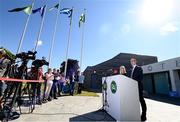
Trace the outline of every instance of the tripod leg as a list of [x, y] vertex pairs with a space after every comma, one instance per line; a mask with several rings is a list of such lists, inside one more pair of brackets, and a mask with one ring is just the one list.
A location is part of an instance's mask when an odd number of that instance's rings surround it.
[[32, 96], [31, 101], [32, 99], [32, 105], [31, 114], [35, 108], [36, 100], [36, 83], [34, 83], [30, 85], [33, 85], [32, 89], [31, 87], [32, 91]]
[[[30, 91], [32, 90], [32, 92], [31, 91], [29, 95], [31, 100], [31, 114], [35, 108], [35, 104], [36, 104], [36, 83], [31, 83], [31, 88], [30, 88], [31, 90], [29, 90]], [[31, 95], [30, 95], [31, 94]]]
[[22, 83], [20, 83], [19, 88], [17, 100], [18, 106], [19, 106], [20, 114], [22, 114], [21, 110], [22, 100]]
[[7, 85], [7, 87], [4, 92], [4, 94], [1, 99], [2, 103], [4, 99], [4, 103], [3, 104], [5, 105], [7, 101], [8, 95], [9, 92], [8, 92], [10, 88], [9, 87], [11, 86]]
[[33, 109], [33, 93], [32, 92], [34, 91], [30, 91], [33, 89], [29, 87], [33, 87], [31, 86], [33, 85], [28, 83], [28, 88], [27, 86], [28, 90], [28, 94], [30, 103], [29, 109], [29, 113], [32, 113]]
[[[17, 100], [17, 96], [19, 91], [20, 85], [20, 83], [17, 83], [16, 86], [15, 90], [11, 103], [9, 105], [9, 110], [10, 112], [8, 112], [7, 119], [8, 121], [10, 117], [11, 110], [12, 112], [12, 109], [14, 106]], [[20, 112], [21, 114], [21, 110], [20, 108]]]

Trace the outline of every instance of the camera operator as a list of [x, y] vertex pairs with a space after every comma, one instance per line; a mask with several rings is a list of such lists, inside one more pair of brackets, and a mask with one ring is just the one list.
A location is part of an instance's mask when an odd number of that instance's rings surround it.
[[[6, 56], [6, 51], [4, 49], [0, 49], [0, 77], [3, 77], [5, 74], [7, 68], [11, 61], [9, 60], [7, 54]], [[3, 88], [3, 83], [4, 82], [0, 81], [0, 98], [2, 96]]]
[[[41, 61], [41, 59], [36, 59], [36, 60], [32, 62], [31, 72], [30, 75], [31, 79], [36, 80], [42, 80], [43, 78], [43, 70], [42, 66], [45, 65], [49, 65], [49, 63], [45, 60], [44, 56]], [[42, 83], [31, 83], [33, 92], [34, 92], [34, 99], [37, 95], [37, 101], [34, 101], [39, 105], [43, 104], [42, 103], [41, 94], [41, 89]]]
[[[41, 105], [42, 104], [41, 93], [41, 89], [42, 83], [37, 83], [37, 97], [38, 99], [37, 104]], [[41, 67], [39, 67], [38, 72], [38, 80], [42, 80], [43, 78], [43, 68]]]
[[[31, 83], [31, 88], [33, 91], [33, 97], [34, 101], [36, 97], [37, 97], [37, 101], [35, 101], [37, 104], [41, 105], [42, 104], [41, 97], [41, 84], [43, 83]], [[43, 74], [42, 67], [39, 67], [37, 70], [32, 64], [31, 70], [28, 74], [31, 80], [42, 80]]]

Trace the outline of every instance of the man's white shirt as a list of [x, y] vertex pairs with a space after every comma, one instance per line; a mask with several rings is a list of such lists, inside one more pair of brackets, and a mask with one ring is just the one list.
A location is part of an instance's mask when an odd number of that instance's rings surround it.
[[134, 70], [137, 65], [133, 65], [133, 68], [131, 74], [131, 79], [133, 76]]

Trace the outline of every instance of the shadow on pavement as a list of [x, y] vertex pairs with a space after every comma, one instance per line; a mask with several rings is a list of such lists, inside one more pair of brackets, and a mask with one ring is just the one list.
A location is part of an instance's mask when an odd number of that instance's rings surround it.
[[96, 111], [95, 111], [81, 115], [74, 113], [62, 113], [64, 112], [60, 113], [33, 113], [31, 114], [38, 115], [43, 115], [47, 116], [48, 114], [48, 116], [55, 115], [74, 115], [74, 117], [69, 118], [69, 120], [70, 122], [79, 121], [109, 121], [116, 122], [115, 119], [114, 119], [108, 114], [104, 111], [100, 110]]
[[180, 106], [180, 98], [175, 98], [163, 95], [151, 95], [145, 98], [149, 99], [162, 102], [171, 104]]
[[96, 111], [95, 111], [81, 115], [78, 115], [69, 119], [70, 122], [79, 121], [111, 121], [116, 122], [115, 119], [114, 119], [108, 114], [104, 111], [100, 110]]

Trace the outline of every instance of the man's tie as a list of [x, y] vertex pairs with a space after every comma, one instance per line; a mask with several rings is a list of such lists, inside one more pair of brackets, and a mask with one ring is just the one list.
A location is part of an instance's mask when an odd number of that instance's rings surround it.
[[133, 74], [135, 67], [133, 67], [131, 74], [131, 78], [133, 78]]

